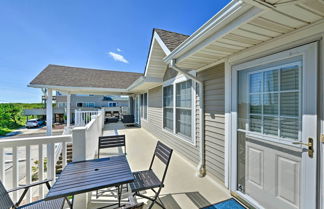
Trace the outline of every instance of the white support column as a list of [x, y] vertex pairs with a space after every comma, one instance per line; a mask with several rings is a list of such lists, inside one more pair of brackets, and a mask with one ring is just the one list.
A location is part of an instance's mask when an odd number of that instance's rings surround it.
[[52, 99], [52, 89], [48, 89], [47, 92], [47, 98], [46, 113], [46, 117], [47, 131], [47, 135], [50, 136], [52, 135], [52, 128], [53, 116]]
[[67, 118], [67, 127], [70, 127], [71, 119], [71, 114], [70, 110], [71, 106], [71, 95], [69, 92], [67, 95], [67, 104], [66, 102], [67, 108], [66, 106], [67, 110], [66, 108], [67, 112], [66, 110]]

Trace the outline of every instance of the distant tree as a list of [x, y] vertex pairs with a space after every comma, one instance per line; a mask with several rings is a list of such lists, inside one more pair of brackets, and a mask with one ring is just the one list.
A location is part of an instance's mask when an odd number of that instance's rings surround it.
[[21, 115], [22, 107], [18, 105], [8, 104], [9, 105], [5, 105], [5, 110], [7, 114], [7, 117], [12, 120], [16, 123], [18, 123], [21, 119]]

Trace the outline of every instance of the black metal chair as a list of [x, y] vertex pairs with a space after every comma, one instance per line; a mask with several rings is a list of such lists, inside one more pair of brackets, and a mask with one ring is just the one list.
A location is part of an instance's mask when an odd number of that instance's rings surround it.
[[144, 205], [144, 203], [140, 203], [133, 205], [129, 205], [118, 208], [116, 209], [142, 209]]
[[[142, 171], [136, 172], [133, 173], [135, 181], [129, 184], [133, 193], [134, 191], [134, 196], [138, 196], [152, 201], [149, 207], [147, 208], [151, 209], [156, 202], [159, 206], [160, 206], [165, 209], [165, 207], [159, 197], [161, 190], [164, 186], [164, 182], [169, 165], [171, 158], [173, 150], [165, 145], [159, 141], [157, 144], [149, 169], [149, 170]], [[165, 168], [163, 174], [162, 179], [160, 180], [153, 171], [152, 168], [155, 158], [156, 156], [161, 162], [165, 164]], [[155, 194], [156, 195], [152, 198], [139, 193], [145, 190], [149, 190], [150, 188]], [[160, 202], [156, 201], [159, 199]]]
[[110, 136], [101, 136], [99, 137], [98, 146], [98, 158], [100, 158], [100, 150], [102, 149], [113, 148], [124, 147], [124, 151], [123, 152], [126, 156], [126, 142], [125, 135], [112, 135]]
[[[101, 136], [99, 137], [98, 146], [98, 160], [100, 157], [100, 150], [102, 149], [115, 148], [124, 147], [123, 154], [127, 155], [126, 150], [126, 140], [125, 135], [112, 135], [110, 136]], [[99, 191], [97, 191], [96, 194], [96, 198], [98, 198], [100, 194], [99, 195]], [[128, 192], [128, 187], [126, 184], [126, 189]], [[119, 193], [120, 190], [120, 189], [121, 188], [117, 187]], [[123, 189], [123, 186], [122, 187]]]
[[[10, 208], [19, 209], [40, 209], [44, 208], [49, 209], [61, 209], [63, 208], [65, 199], [61, 198], [53, 200], [46, 201], [44, 200], [39, 200], [22, 206], [18, 206], [20, 205], [29, 189], [29, 188], [43, 184], [47, 184], [46, 185], [49, 190], [51, 188], [49, 182], [52, 180], [46, 180], [44, 181], [43, 181], [31, 184], [25, 186], [21, 186], [7, 191], [1, 181], [0, 182], [0, 209], [12, 209]], [[24, 190], [21, 196], [17, 202], [14, 204], [9, 195], [10, 192], [14, 192], [19, 190]]]

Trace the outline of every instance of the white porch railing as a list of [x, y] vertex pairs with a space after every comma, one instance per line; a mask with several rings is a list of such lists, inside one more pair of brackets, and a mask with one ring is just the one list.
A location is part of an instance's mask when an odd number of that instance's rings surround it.
[[[26, 138], [4, 139], [0, 139], [0, 179], [7, 189], [15, 188], [21, 185], [28, 184], [46, 179], [55, 179], [55, 171], [56, 163], [61, 153], [62, 153], [62, 166], [64, 167], [67, 163], [67, 144], [73, 142], [73, 161], [85, 160], [94, 158], [97, 152], [98, 137], [101, 136], [104, 124], [104, 110], [99, 110], [96, 115], [92, 115], [90, 120], [84, 127], [76, 127], [71, 130], [64, 130], [65, 135], [55, 136], [47, 136]], [[44, 198], [44, 185], [35, 188], [31, 188], [28, 192], [25, 198], [26, 204], [37, 198]], [[78, 204], [76, 200], [75, 209], [84, 208], [84, 205], [87, 204], [88, 198], [85, 199], [81, 196], [75, 198], [80, 202]], [[17, 201], [22, 191], [11, 194], [14, 201]]]
[[[55, 167], [58, 155], [62, 152], [62, 157], [63, 167], [67, 161], [67, 156], [66, 152], [68, 143], [72, 142], [72, 135], [63, 135], [59, 136], [50, 136], [26, 138], [10, 139], [0, 139], [0, 178], [6, 187], [6, 189], [16, 188], [21, 184], [28, 184], [46, 179], [55, 179]], [[43, 199], [44, 195], [44, 187], [43, 185], [38, 188], [32, 188], [27, 193], [25, 200], [27, 202], [31, 202], [32, 198], [38, 197]], [[19, 192], [14, 192], [11, 196], [15, 202], [19, 196]], [[56, 152], [56, 147], [60, 144], [61, 148], [61, 152]], [[36, 192], [37, 189], [40, 192]], [[33, 179], [33, 174], [34, 176], [34, 182]], [[38, 161], [38, 163], [34, 162]]]
[[77, 127], [84, 126], [90, 122], [92, 118], [92, 116], [95, 116], [99, 114], [100, 110], [96, 111], [87, 111], [75, 110], [75, 126]]

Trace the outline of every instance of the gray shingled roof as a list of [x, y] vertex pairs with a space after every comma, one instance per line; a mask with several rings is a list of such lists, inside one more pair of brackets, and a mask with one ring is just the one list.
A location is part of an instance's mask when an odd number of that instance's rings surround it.
[[87, 68], [72, 67], [56, 65], [49, 65], [29, 83], [32, 85], [38, 85], [61, 86], [83, 87], [98, 88], [108, 88], [125, 89], [131, 85], [138, 78], [144, 74], [138, 73], [106, 70], [91, 69]]
[[184, 41], [190, 36], [174, 32], [164, 30], [160, 29], [154, 29], [160, 37], [169, 50], [172, 51]]

